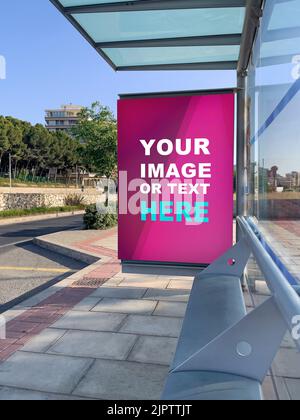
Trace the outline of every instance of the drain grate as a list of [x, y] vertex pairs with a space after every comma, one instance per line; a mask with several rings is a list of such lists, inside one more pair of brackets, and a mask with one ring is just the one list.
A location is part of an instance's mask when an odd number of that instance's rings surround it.
[[87, 277], [75, 282], [72, 286], [75, 287], [82, 287], [99, 288], [109, 280], [109, 278], [89, 278]]

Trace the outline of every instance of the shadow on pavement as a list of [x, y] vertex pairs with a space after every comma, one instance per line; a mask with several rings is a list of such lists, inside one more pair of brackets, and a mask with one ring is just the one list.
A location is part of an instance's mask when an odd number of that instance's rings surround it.
[[70, 257], [64, 256], [55, 252], [47, 250], [36, 245], [30, 241], [24, 243], [15, 245], [16, 248], [19, 248], [31, 253], [37, 255], [62, 266], [75, 270], [80, 270], [88, 266], [85, 263], [75, 260]]

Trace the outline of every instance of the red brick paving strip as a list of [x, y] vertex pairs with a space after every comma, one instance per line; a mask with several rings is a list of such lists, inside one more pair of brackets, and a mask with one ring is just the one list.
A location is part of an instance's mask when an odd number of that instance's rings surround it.
[[93, 271], [92, 271], [87, 275], [84, 277], [87, 279], [99, 279], [103, 278], [106, 279], [110, 279], [120, 272], [121, 268], [121, 265], [119, 261], [115, 260], [106, 264], [104, 264]]
[[[94, 292], [98, 288], [86, 287], [77, 287], [72, 285], [56, 293], [7, 323], [6, 329], [7, 331], [5, 340], [0, 340], [0, 362], [3, 362], [19, 350], [34, 337], [52, 325], [66, 314], [70, 310], [84, 299]], [[105, 263], [88, 275], [88, 279], [104, 278], [109, 279], [116, 275], [120, 270], [120, 263], [116, 260], [112, 260], [111, 262]]]
[[93, 245], [93, 243], [98, 242], [101, 240], [106, 239], [115, 235], [117, 230], [115, 229], [104, 231], [99, 232], [99, 236], [92, 241], [90, 239], [78, 242], [73, 245], [74, 246], [83, 250], [89, 251], [97, 254], [100, 256], [105, 256], [113, 258], [117, 258], [117, 252], [111, 249], [106, 248], [98, 245]]
[[116, 251], [105, 248], [100, 246], [94, 245], [88, 245], [80, 243], [81, 244], [76, 244], [76, 247], [81, 249], [87, 251], [98, 254], [99, 255], [108, 257], [115, 258], [117, 254]]

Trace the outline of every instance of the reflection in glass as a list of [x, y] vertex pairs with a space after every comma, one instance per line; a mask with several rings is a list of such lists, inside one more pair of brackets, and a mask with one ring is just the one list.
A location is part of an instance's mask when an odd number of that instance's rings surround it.
[[247, 105], [250, 112], [249, 125], [247, 135], [251, 158], [249, 180], [251, 195], [249, 202], [250, 213], [258, 219], [259, 227], [265, 234], [269, 242], [296, 279], [300, 280], [300, 98], [300, 0], [285, 1], [277, 0], [266, 1], [265, 16], [256, 41], [248, 78], [248, 98]]

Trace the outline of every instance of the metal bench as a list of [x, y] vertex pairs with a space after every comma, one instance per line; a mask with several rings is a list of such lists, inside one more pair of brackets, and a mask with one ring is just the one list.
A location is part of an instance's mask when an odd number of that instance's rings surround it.
[[[288, 282], [267, 253], [258, 238], [258, 232], [255, 232], [246, 219], [238, 217], [238, 223], [244, 236], [233, 248], [200, 274], [195, 279], [175, 357], [167, 381], [162, 398], [164, 400], [261, 400], [263, 397], [261, 385], [269, 369], [287, 331], [294, 329], [293, 318], [300, 315], [300, 300], [296, 290]], [[263, 304], [247, 315], [241, 284], [241, 279], [252, 252], [265, 277], [272, 296]], [[296, 342], [300, 350], [300, 340]]]

